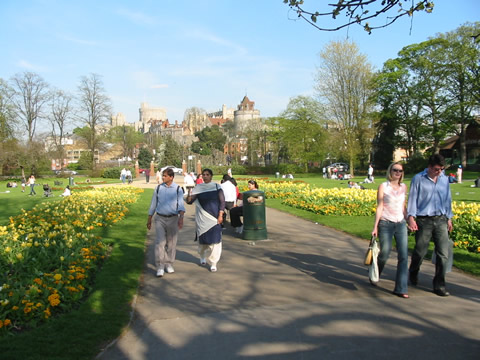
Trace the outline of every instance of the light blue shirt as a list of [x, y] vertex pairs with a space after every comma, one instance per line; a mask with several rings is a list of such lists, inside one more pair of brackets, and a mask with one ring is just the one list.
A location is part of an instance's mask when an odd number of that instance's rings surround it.
[[152, 216], [156, 212], [162, 215], [174, 215], [178, 214], [182, 211], [185, 212], [185, 209], [183, 197], [183, 191], [177, 184], [173, 183], [169, 186], [163, 183], [158, 185], [154, 192], [149, 210], [148, 215]]
[[443, 172], [438, 176], [436, 184], [430, 177], [429, 179], [427, 168], [424, 171], [414, 176], [411, 182], [409, 195], [408, 199], [407, 214], [414, 217], [421, 216], [433, 216], [444, 215], [450, 220], [453, 216], [451, 202], [452, 203], [450, 185], [447, 177]]

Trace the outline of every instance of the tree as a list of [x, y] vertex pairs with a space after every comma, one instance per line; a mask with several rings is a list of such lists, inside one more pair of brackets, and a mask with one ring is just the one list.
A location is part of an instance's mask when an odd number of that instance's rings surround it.
[[466, 137], [466, 128], [472, 120], [472, 114], [475, 107], [478, 111], [480, 97], [478, 97], [479, 90], [478, 86], [480, 71], [480, 42], [476, 41], [472, 41], [472, 37], [480, 33], [480, 21], [473, 24], [467, 23], [454, 31], [439, 35], [440, 39], [446, 39], [444, 51], [446, 58], [445, 65], [446, 69], [445, 76], [446, 76], [445, 83], [449, 101], [445, 112], [447, 121], [451, 123], [453, 131], [459, 136], [460, 144], [460, 162], [464, 168], [467, 164]]
[[359, 53], [359, 49], [355, 43], [346, 40], [342, 42], [331, 41], [321, 52], [320, 57], [321, 62], [315, 80], [315, 88], [321, 100], [325, 102], [328, 116], [333, 124], [334, 131], [339, 131], [343, 137], [340, 144], [350, 163], [350, 171], [353, 175], [354, 161], [369, 155], [373, 131], [369, 115], [373, 107], [372, 98], [372, 81], [373, 77], [372, 66], [367, 60], [366, 56]]
[[[106, 123], [111, 115], [111, 102], [105, 91], [103, 84], [99, 75], [95, 74], [91, 74], [81, 78], [78, 90], [79, 110], [80, 108], [79, 120], [91, 129], [89, 132], [84, 132], [86, 142], [89, 149], [93, 155], [101, 143], [101, 138], [98, 133], [99, 126]], [[93, 169], [97, 165], [93, 162]]]
[[447, 70], [445, 66], [446, 57], [445, 50], [445, 40], [434, 38], [418, 44], [414, 44], [404, 47], [399, 53], [402, 62], [411, 75], [412, 85], [415, 91], [411, 93], [413, 98], [420, 107], [418, 115], [423, 117], [425, 122], [429, 127], [429, 142], [433, 143], [433, 152], [438, 154], [440, 143], [447, 134], [453, 130], [450, 123], [445, 121], [445, 112], [448, 100], [445, 87], [446, 83]]
[[164, 148], [162, 162], [158, 164], [160, 168], [162, 164], [166, 165], [170, 165], [178, 167], [181, 167], [182, 161], [183, 147], [174, 140], [172, 136], [168, 135], [163, 138], [162, 148]]
[[145, 142], [145, 136], [137, 131], [132, 127], [123, 125], [125, 126], [117, 126], [110, 129], [106, 134], [105, 139], [110, 142], [116, 144], [121, 144], [123, 149], [123, 157], [126, 158], [128, 157], [133, 158], [133, 152], [137, 144]]
[[13, 138], [15, 128], [16, 120], [16, 114], [12, 103], [10, 99], [12, 93], [7, 84], [0, 78], [0, 142], [2, 143], [8, 139]]
[[145, 147], [141, 147], [139, 151], [138, 158], [139, 167], [145, 169], [150, 169], [150, 164], [153, 158], [153, 156], [151, 152]]
[[51, 135], [53, 139], [58, 157], [61, 161], [63, 167], [63, 159], [65, 158], [64, 149], [64, 140], [66, 129], [70, 122], [72, 114], [73, 108], [71, 104], [72, 102], [72, 97], [68, 94], [61, 90], [56, 90], [52, 92], [50, 107], [51, 107], [51, 114], [49, 119], [52, 129]]
[[42, 110], [45, 105], [50, 99], [49, 86], [39, 75], [31, 72], [23, 72], [25, 73], [15, 75], [11, 80], [13, 92], [12, 100], [17, 114], [22, 121], [28, 136], [28, 141], [32, 142], [36, 131], [37, 121], [45, 116]]
[[282, 142], [287, 146], [289, 158], [302, 165], [305, 172], [308, 172], [308, 163], [315, 162], [324, 157], [325, 153], [324, 141], [325, 135], [325, 130], [322, 125], [325, 121], [325, 111], [319, 102], [310, 97], [304, 96], [298, 96], [290, 100], [286, 110], [280, 116], [279, 121], [279, 125], [282, 129]]
[[192, 143], [191, 150], [195, 153], [202, 155], [211, 155], [215, 156], [214, 150], [223, 151], [226, 140], [226, 136], [222, 133], [217, 125], [214, 125], [210, 127], [205, 127], [204, 129], [195, 132], [195, 136], [200, 140]]
[[[370, 34], [372, 30], [386, 27], [390, 25], [400, 18], [407, 15], [413, 17], [413, 13], [424, 11], [430, 14], [433, 10], [434, 4], [432, 1], [424, 0], [418, 1], [415, 5], [414, 1], [400, 0], [363, 0], [337, 0], [337, 2], [326, 4], [328, 10], [323, 12], [313, 11], [308, 11], [303, 8], [304, 0], [283, 0], [292, 10], [296, 12], [297, 16], [316, 28], [322, 31], [336, 31], [351, 25], [356, 24], [361, 26]], [[325, 27], [317, 25], [317, 21], [320, 17], [325, 18], [332, 17], [335, 21], [339, 15], [345, 15], [347, 19], [343, 24], [335, 27]], [[388, 13], [396, 14], [392, 16], [387, 16], [381, 25], [372, 25], [367, 21]], [[401, 2], [405, 2], [410, 5], [406, 7]]]

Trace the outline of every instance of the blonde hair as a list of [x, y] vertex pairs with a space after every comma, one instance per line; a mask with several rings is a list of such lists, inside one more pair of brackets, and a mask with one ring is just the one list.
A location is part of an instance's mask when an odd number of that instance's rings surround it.
[[[392, 173], [392, 169], [394, 165], [398, 165], [402, 167], [402, 171], [403, 169], [404, 171], [403, 164], [399, 162], [395, 162], [390, 164], [387, 170], [386, 177], [388, 181], [393, 181]], [[401, 184], [403, 180], [404, 176], [404, 172], [402, 172], [400, 177], [398, 181], [398, 184]]]

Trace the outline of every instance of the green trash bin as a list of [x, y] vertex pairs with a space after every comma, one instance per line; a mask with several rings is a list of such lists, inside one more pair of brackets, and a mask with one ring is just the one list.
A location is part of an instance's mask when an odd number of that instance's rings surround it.
[[73, 177], [69, 177], [68, 179], [69, 181], [69, 185], [70, 187], [74, 186], [74, 178]]
[[267, 239], [267, 234], [265, 210], [265, 196], [264, 192], [257, 190], [252, 190], [243, 193], [243, 240], [262, 240]]

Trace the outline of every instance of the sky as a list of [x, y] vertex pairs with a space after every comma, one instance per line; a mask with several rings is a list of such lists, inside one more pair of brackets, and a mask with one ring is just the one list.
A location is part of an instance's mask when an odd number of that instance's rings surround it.
[[[282, 0], [18, 0], [0, 0], [0, 78], [8, 81], [16, 74], [28, 71], [38, 74], [53, 87], [75, 94], [81, 77], [93, 73], [101, 75], [107, 95], [111, 98], [114, 114], [122, 112], [130, 124], [138, 120], [138, 110], [142, 102], [166, 109], [169, 122], [182, 121], [187, 108], [198, 107], [210, 112], [221, 110], [223, 104], [235, 109], [246, 94], [254, 102], [262, 117], [277, 116], [286, 109], [290, 98], [301, 95], [314, 95], [314, 77], [320, 64], [319, 53], [329, 41], [341, 41], [347, 38], [355, 42], [375, 68], [379, 70], [385, 61], [396, 56], [404, 46], [424, 41], [436, 34], [452, 31], [464, 23], [480, 21], [480, 0], [436, 0], [433, 14], [416, 13], [413, 18], [404, 17], [387, 28], [376, 30], [369, 36], [359, 25], [335, 32], [319, 31], [297, 17]], [[305, 0], [305, 7], [314, 10], [325, 10], [314, 6], [327, 1]]]

